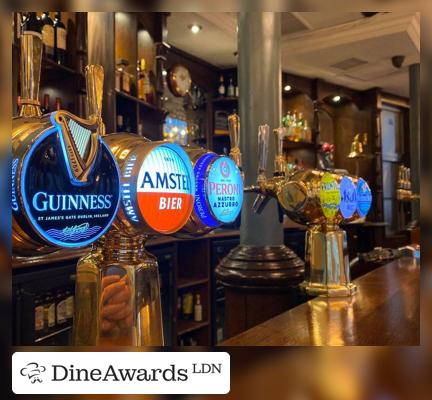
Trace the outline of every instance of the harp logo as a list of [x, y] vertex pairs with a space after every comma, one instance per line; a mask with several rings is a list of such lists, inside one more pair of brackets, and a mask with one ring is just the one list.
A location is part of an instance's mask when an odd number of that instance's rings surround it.
[[159, 146], [152, 150], [143, 162], [138, 175], [137, 188], [137, 201], [141, 215], [150, 227], [159, 233], [173, 233], [182, 228], [187, 221], [193, 208], [195, 182], [191, 162], [181, 146], [167, 143]]

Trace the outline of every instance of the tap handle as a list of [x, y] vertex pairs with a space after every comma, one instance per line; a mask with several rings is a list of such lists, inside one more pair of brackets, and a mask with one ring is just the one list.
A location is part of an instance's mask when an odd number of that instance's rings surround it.
[[259, 153], [258, 170], [258, 180], [265, 179], [265, 175], [267, 163], [268, 154], [269, 136], [269, 132], [270, 130], [269, 125], [265, 124], [258, 127], [258, 149]]
[[104, 71], [103, 67], [100, 65], [88, 65], [85, 70], [86, 74], [87, 99], [88, 103], [88, 114], [89, 118], [97, 118], [99, 125], [99, 130], [102, 136], [105, 134], [105, 127], [102, 121], [102, 105], [103, 93]]
[[39, 25], [38, 27], [33, 20], [34, 27], [30, 21], [34, 18], [36, 21], [36, 12], [30, 12], [24, 19], [21, 27], [22, 31], [20, 45], [20, 72], [21, 94], [21, 103], [19, 113], [21, 117], [34, 117], [41, 116], [41, 112], [39, 98], [40, 79], [42, 59], [43, 44], [41, 31]]
[[258, 194], [257, 197], [256, 197], [252, 207], [254, 212], [257, 214], [261, 214], [263, 210], [268, 203], [270, 199], [270, 196], [263, 194]]
[[236, 114], [232, 114], [228, 116], [228, 121], [229, 133], [231, 145], [230, 156], [234, 161], [241, 171], [242, 163], [242, 159], [240, 149], [240, 117]]
[[283, 148], [284, 128], [280, 127], [273, 130], [274, 134], [275, 144], [275, 159], [274, 161], [275, 167], [274, 171], [275, 175], [284, 175], [285, 171], [285, 159], [283, 155]]

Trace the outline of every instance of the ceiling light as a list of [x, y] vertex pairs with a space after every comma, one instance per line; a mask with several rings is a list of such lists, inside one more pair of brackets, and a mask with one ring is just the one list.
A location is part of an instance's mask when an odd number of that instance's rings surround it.
[[167, 72], [164, 68], [162, 71], [162, 75], [165, 76], [167, 75]]
[[284, 86], [284, 91], [287, 92], [291, 91], [292, 88], [291, 85], [288, 84]]
[[193, 34], [196, 34], [200, 32], [202, 28], [200, 25], [196, 24], [191, 24], [193, 25], [188, 25], [188, 27]]
[[341, 97], [340, 95], [336, 95], [332, 97], [332, 102], [337, 103], [341, 101]]

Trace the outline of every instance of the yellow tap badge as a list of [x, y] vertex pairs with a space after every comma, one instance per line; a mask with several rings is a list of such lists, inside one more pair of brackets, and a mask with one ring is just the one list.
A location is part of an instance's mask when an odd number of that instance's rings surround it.
[[340, 189], [338, 184], [335, 178], [329, 173], [325, 173], [322, 177], [320, 185], [320, 202], [323, 213], [327, 219], [331, 219], [335, 217], [339, 209], [341, 198]]

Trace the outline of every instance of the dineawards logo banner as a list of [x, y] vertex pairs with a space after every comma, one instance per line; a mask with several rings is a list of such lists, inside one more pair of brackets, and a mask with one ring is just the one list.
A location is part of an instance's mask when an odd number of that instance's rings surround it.
[[12, 389], [15, 394], [227, 394], [230, 389], [230, 355], [224, 352], [83, 352], [15, 352], [12, 357]]

